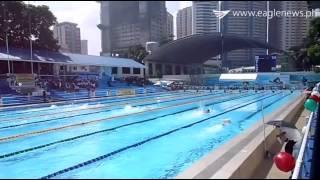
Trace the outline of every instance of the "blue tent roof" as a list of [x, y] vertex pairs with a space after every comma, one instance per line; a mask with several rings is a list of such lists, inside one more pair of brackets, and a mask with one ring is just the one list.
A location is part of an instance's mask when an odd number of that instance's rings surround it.
[[[87, 65], [99, 66], [116, 67], [125, 67], [144, 68], [144, 65], [137, 62], [132, 59], [124, 58], [111, 57], [99, 56], [87, 55], [68, 53], [64, 53], [48, 51], [44, 51], [34, 50], [32, 60], [33, 62], [54, 63], [64, 64]], [[0, 60], [4, 60], [7, 61], [8, 59], [14, 61], [31, 61], [30, 51], [29, 49], [9, 48], [9, 56], [7, 53], [6, 48], [0, 46]]]

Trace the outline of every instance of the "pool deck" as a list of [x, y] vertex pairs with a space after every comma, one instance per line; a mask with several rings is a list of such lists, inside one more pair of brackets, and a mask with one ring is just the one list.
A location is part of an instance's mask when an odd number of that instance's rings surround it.
[[[277, 131], [275, 127], [271, 126], [265, 125], [265, 135], [266, 139], [264, 142], [264, 137], [263, 124], [259, 121], [246, 131], [207, 155], [198, 161], [193, 165], [182, 173], [175, 177], [177, 179], [197, 179], [201, 178], [210, 179], [251, 178], [260, 169], [260, 164], [266, 160], [271, 159], [271, 162], [269, 166], [272, 165], [272, 158], [266, 158], [265, 148], [272, 152], [280, 152], [281, 146], [276, 140]], [[265, 118], [265, 122], [272, 120], [281, 120], [295, 123], [297, 118], [301, 113], [305, 97], [303, 96], [299, 96], [295, 100], [291, 101], [288, 105], [283, 107], [266, 117]], [[267, 173], [261, 173], [260, 177], [264, 178]], [[269, 172], [269, 170], [264, 172]]]
[[[289, 171], [288, 173], [280, 171], [275, 165], [272, 160], [271, 158], [269, 159], [265, 159], [260, 165], [252, 176], [251, 178], [254, 179], [289, 179], [291, 173]], [[300, 115], [295, 125], [298, 128], [296, 129], [302, 130], [302, 129], [306, 124], [307, 120], [311, 113], [308, 110], [304, 109], [302, 113]], [[284, 146], [286, 145], [283, 145], [281, 149], [281, 151], [284, 151]], [[270, 150], [273, 151], [274, 151], [274, 149]]]

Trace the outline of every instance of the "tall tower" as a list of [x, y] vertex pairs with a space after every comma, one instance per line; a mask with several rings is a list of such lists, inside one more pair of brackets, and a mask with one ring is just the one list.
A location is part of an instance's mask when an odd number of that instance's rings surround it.
[[[280, 19], [279, 33], [281, 37], [280, 39], [281, 49], [284, 50], [288, 50], [292, 47], [301, 45], [303, 43], [303, 39], [306, 38], [310, 22], [310, 18], [300, 17], [294, 16], [296, 17], [282, 16]], [[307, 1], [280, 1], [281, 3], [281, 10], [284, 11], [304, 11], [304, 12], [308, 10]]]
[[177, 39], [187, 36], [191, 35], [192, 33], [192, 7], [187, 7], [178, 11], [176, 19]]
[[213, 14], [212, 10], [218, 10], [218, 1], [193, 1], [192, 8], [192, 34], [200, 34], [207, 33], [218, 32], [218, 18], [216, 18]]
[[[222, 20], [222, 30], [224, 34], [234, 34], [238, 35], [242, 37], [246, 37], [258, 40], [264, 43], [266, 42], [267, 34], [267, 17], [245, 16], [234, 16], [232, 11], [267, 11], [267, 1], [222, 1], [222, 10], [231, 10], [231, 12], [226, 15]], [[224, 54], [223, 61], [222, 63], [224, 67], [235, 68], [245, 66], [254, 66], [255, 59], [255, 55], [261, 55], [266, 54], [266, 49], [242, 49], [233, 51]]]
[[174, 34], [173, 31], [173, 15], [168, 12], [167, 13], [167, 37], [171, 40], [173, 40], [173, 38], [172, 38]]
[[60, 50], [61, 52], [74, 53], [81, 53], [80, 31], [80, 28], [77, 27], [77, 24], [69, 22], [63, 22], [54, 26], [53, 32], [54, 34], [54, 38], [58, 40], [58, 44], [60, 45]]
[[145, 43], [149, 41], [155, 41], [159, 42], [162, 40], [167, 38], [167, 13], [165, 5], [165, 1], [101, 1], [101, 15], [100, 13], [101, 23], [97, 26], [101, 31], [101, 35], [102, 39], [101, 43], [102, 49], [101, 55], [112, 55], [112, 53], [120, 52], [128, 50], [131, 46], [145, 46]]

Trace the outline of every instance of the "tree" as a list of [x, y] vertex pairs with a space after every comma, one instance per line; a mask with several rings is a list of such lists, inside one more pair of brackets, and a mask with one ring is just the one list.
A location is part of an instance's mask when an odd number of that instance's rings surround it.
[[142, 61], [148, 54], [145, 48], [141, 45], [136, 45], [138, 46], [134, 46], [130, 47], [127, 53], [127, 58], [129, 58], [133, 59], [138, 62], [141, 63], [142, 63]]
[[307, 44], [307, 54], [310, 58], [313, 65], [319, 65], [320, 63], [320, 18], [316, 18], [312, 20], [310, 24], [310, 27], [308, 35]]
[[300, 45], [302, 46], [295, 46], [290, 48], [289, 51], [288, 56], [289, 54], [289, 59], [291, 60], [291, 64], [293, 64], [296, 70], [310, 71], [311, 69], [311, 65], [312, 65], [308, 56], [307, 55], [307, 48], [306, 50], [305, 45]]
[[30, 48], [30, 30], [31, 28], [31, 33], [36, 40], [33, 43], [33, 49], [43, 50], [58, 51], [59, 47], [56, 40], [54, 39], [52, 30], [49, 28], [57, 23], [56, 17], [53, 15], [48, 6], [41, 6], [27, 5], [21, 1], [0, 1], [0, 28], [0, 37], [0, 46], [4, 46], [6, 42], [6, 33], [8, 34], [9, 47], [26, 48]]

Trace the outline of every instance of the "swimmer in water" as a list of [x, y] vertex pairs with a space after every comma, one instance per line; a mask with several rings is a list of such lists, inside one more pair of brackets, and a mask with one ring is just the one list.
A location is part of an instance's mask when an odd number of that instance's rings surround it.
[[229, 124], [231, 124], [231, 120], [227, 119], [224, 120], [222, 125], [225, 126]]
[[206, 109], [208, 110], [204, 111], [204, 113], [210, 113], [210, 109]]

